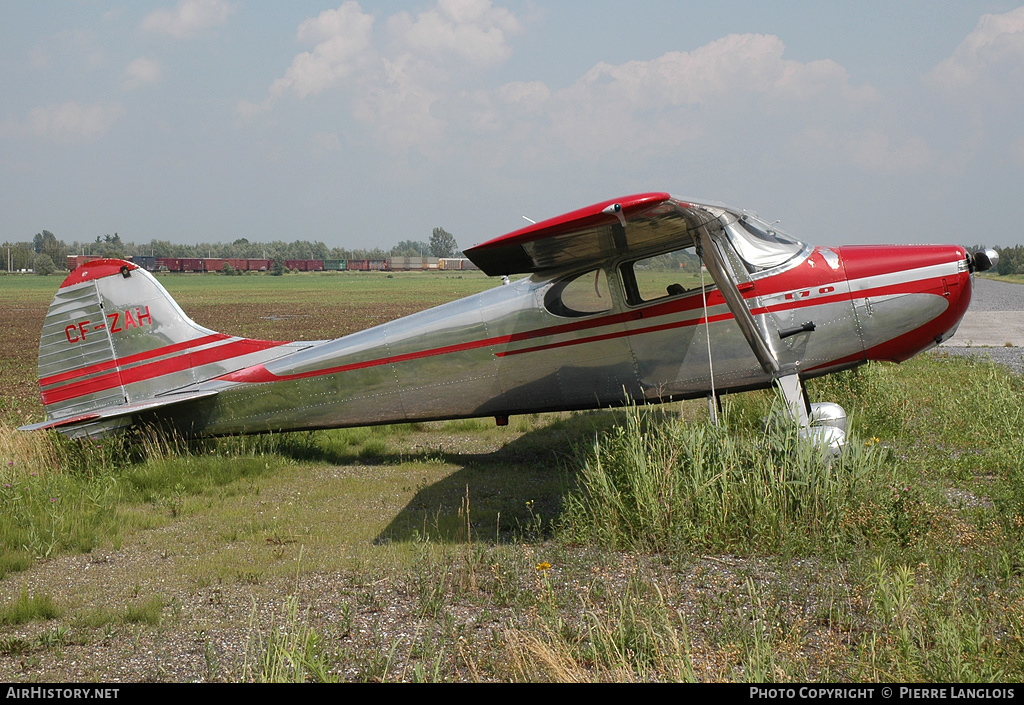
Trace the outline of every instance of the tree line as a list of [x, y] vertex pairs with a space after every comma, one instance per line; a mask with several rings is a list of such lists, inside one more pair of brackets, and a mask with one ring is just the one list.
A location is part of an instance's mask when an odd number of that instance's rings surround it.
[[1024, 246], [1020, 245], [1016, 245], [1012, 247], [994, 247], [999, 255], [999, 261], [996, 268], [997, 272], [1001, 275], [1009, 275], [1011, 274], [1024, 275]]
[[[323, 241], [296, 240], [289, 242], [278, 240], [267, 242], [251, 241], [243, 237], [228, 243], [177, 244], [166, 240], [154, 240], [141, 244], [122, 240], [117, 233], [97, 236], [94, 241], [73, 241], [69, 244], [46, 229], [37, 233], [30, 242], [4, 242], [0, 247], [0, 271], [34, 270], [42, 275], [65, 269], [67, 255], [91, 255], [122, 259], [133, 256], [179, 257], [186, 258], [231, 258], [284, 260], [291, 259], [383, 259], [389, 257], [461, 257], [454, 235], [437, 226], [428, 241], [402, 240], [387, 250], [380, 248], [329, 248]], [[1005, 247], [997, 246], [993, 248], [1000, 256], [996, 271], [1001, 275], [1024, 275], [1024, 244]], [[985, 246], [974, 245], [967, 248], [968, 252], [976, 252]]]
[[70, 245], [47, 230], [37, 233], [31, 241], [19, 242], [6, 242], [0, 245], [0, 271], [34, 270], [42, 275], [65, 269], [67, 255], [93, 255], [102, 257], [123, 259], [134, 256], [197, 258], [286, 259], [383, 259], [389, 257], [448, 257], [461, 256], [454, 236], [442, 228], [434, 228], [429, 241], [403, 240], [387, 250], [380, 248], [331, 248], [321, 241], [299, 240], [288, 242], [279, 240], [267, 242], [251, 241], [243, 237], [228, 243], [179, 244], [164, 240], [152, 240], [148, 243], [139, 244], [121, 239], [118, 233], [97, 236], [95, 241], [72, 241]]

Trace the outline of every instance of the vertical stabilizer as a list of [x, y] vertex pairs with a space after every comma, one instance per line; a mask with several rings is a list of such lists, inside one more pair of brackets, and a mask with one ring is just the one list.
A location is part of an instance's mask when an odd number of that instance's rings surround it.
[[279, 342], [245, 339], [218, 333], [198, 325], [187, 316], [151, 274], [129, 262], [113, 259], [92, 261], [73, 271], [62, 283], [45, 317], [39, 352], [39, 384], [48, 422], [33, 427], [59, 426], [98, 417], [111, 418], [104, 430], [131, 423], [131, 417], [116, 419], [162, 402], [175, 403], [209, 393], [200, 391], [199, 384], [218, 375], [291, 352], [291, 347]]

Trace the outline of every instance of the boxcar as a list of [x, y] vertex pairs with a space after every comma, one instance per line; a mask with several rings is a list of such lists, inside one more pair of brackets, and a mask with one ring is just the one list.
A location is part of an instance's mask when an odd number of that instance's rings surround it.
[[73, 270], [89, 261], [100, 259], [100, 256], [88, 255], [68, 255], [66, 264], [68, 271]]
[[315, 259], [291, 259], [285, 260], [284, 265], [288, 269], [296, 271], [324, 271], [324, 261]]
[[155, 271], [158, 267], [157, 262], [157, 258], [154, 256], [137, 255], [130, 258], [133, 262], [135, 264], [147, 271]]

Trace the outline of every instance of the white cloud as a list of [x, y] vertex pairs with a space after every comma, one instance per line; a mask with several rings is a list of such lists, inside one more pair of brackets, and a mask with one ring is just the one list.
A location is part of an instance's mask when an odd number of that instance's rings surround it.
[[543, 115], [549, 106], [552, 93], [545, 83], [538, 81], [518, 81], [502, 85], [492, 91], [479, 91], [466, 98], [468, 103], [455, 106], [454, 111], [463, 115], [469, 128], [475, 132], [486, 133], [497, 133], [511, 128], [515, 124], [531, 124]]
[[832, 60], [821, 60], [804, 63], [783, 59], [785, 45], [779, 37], [756, 34], [732, 34], [690, 52], [670, 52], [650, 61], [634, 61], [616, 66], [600, 63], [579, 79], [572, 90], [577, 93], [597, 95], [604, 99], [638, 102], [642, 105], [705, 105], [733, 103], [738, 94], [745, 96], [756, 95], [766, 102], [803, 101], [831, 91], [851, 100], [868, 100], [875, 96], [869, 87], [855, 89], [849, 86], [846, 70]]
[[129, 63], [122, 75], [122, 89], [129, 90], [145, 85], [153, 84], [159, 82], [162, 76], [162, 70], [159, 62], [143, 57], [139, 57]]
[[273, 81], [263, 102], [239, 102], [236, 112], [245, 119], [269, 110], [278, 99], [290, 94], [301, 99], [343, 86], [351, 94], [353, 117], [369, 126], [378, 140], [397, 152], [416, 147], [423, 148], [443, 135], [445, 122], [434, 113], [438, 100], [451, 94], [451, 72], [466, 70], [478, 72], [505, 60], [511, 52], [507, 37], [520, 31], [520, 24], [508, 9], [494, 7], [490, 0], [439, 0], [435, 7], [414, 17], [404, 12], [391, 16], [387, 22], [393, 42], [385, 52], [372, 46], [374, 18], [352, 0], [299, 24], [297, 39], [314, 47], [295, 56], [282, 77]]
[[[343, 87], [351, 100], [352, 116], [367, 126], [379, 142], [398, 153], [413, 149], [433, 155], [481, 147], [517, 160], [545, 153], [555, 160], [571, 155], [589, 160], [616, 152], [633, 161], [664, 154], [705, 137], [727, 136], [775, 118], [786, 132], [781, 142], [825, 116], [843, 116], [879, 99], [872, 86], [852, 86], [845, 68], [830, 60], [801, 62], [785, 58], [785, 43], [775, 35], [731, 34], [688, 52], [670, 51], [653, 60], [597, 64], [566, 89], [554, 90], [541, 81], [515, 81], [490, 89], [465, 90], [463, 77], [500, 64], [511, 54], [510, 37], [522, 30], [516, 16], [488, 0], [439, 0], [434, 7], [415, 16], [401, 12], [386, 21], [392, 43], [384, 50], [373, 46], [373, 17], [351, 1], [300, 24], [297, 38], [315, 46], [295, 56], [284, 75], [271, 83], [263, 103], [240, 102], [237, 109], [243, 118], [260, 114], [288, 94], [300, 98]], [[864, 164], [882, 165], [882, 154], [898, 153], [898, 164], [918, 164], [923, 157], [924, 143], [909, 141], [887, 146], [865, 136], [859, 148], [844, 148], [843, 154]], [[449, 135], [460, 135], [457, 141], [444, 142]]]
[[317, 17], [306, 20], [299, 25], [297, 36], [301, 42], [316, 44], [312, 50], [296, 55], [283, 77], [274, 81], [269, 89], [270, 97], [275, 98], [287, 92], [293, 92], [301, 98], [317, 94], [338, 84], [353, 72], [369, 48], [374, 17], [363, 12], [357, 2], [344, 2], [337, 10], [326, 10]]
[[535, 111], [545, 104], [551, 96], [551, 92], [547, 85], [539, 81], [524, 82], [520, 81], [502, 85], [495, 92], [497, 99], [506, 106], [516, 106], [529, 111]]
[[388, 26], [400, 45], [416, 56], [438, 63], [454, 59], [476, 68], [493, 66], [504, 62], [512, 52], [507, 38], [522, 31], [520, 23], [508, 9], [493, 7], [490, 0], [439, 0], [435, 8], [419, 14], [414, 21], [406, 11], [389, 18]]
[[[975, 28], [955, 50], [951, 56], [938, 64], [925, 77], [926, 82], [952, 97], [958, 97], [965, 91], [972, 93], [982, 90], [1017, 90], [1009, 87], [1022, 85], [1019, 81], [1024, 75], [1024, 6], [1000, 15], [984, 14]], [[1008, 82], [1007, 78], [1015, 78], [1016, 82]]]
[[433, 151], [444, 132], [445, 124], [432, 111], [435, 102], [443, 97], [440, 93], [413, 79], [407, 70], [406, 63], [408, 57], [395, 61], [383, 60], [383, 70], [380, 76], [363, 84], [354, 104], [354, 116], [372, 129], [377, 139], [393, 151], [402, 152], [416, 148], [423, 152]]
[[504, 104], [497, 110], [518, 121], [531, 112], [539, 115], [531, 139], [551, 138], [553, 148], [562, 147], [579, 156], [596, 157], [613, 152], [644, 159], [726, 129], [742, 129], [782, 114], [799, 128], [822, 113], [843, 107], [855, 109], [878, 98], [871, 86], [851, 87], [846, 70], [830, 59], [803, 63], [783, 58], [785, 45], [778, 37], [754, 34], [729, 35], [689, 52], [669, 52], [649, 61], [632, 61], [617, 65], [600, 62], [565, 90], [550, 92], [543, 83], [507, 84], [495, 93], [496, 102]]
[[150, 31], [180, 39], [191, 37], [205, 29], [224, 24], [229, 16], [236, 10], [236, 6], [224, 0], [180, 0], [174, 9], [161, 9], [153, 11], [142, 20], [141, 30]]
[[89, 105], [83, 105], [74, 100], [59, 105], [35, 108], [30, 111], [23, 122], [9, 121], [0, 126], [0, 135], [15, 137], [30, 136], [62, 142], [89, 141], [103, 136], [109, 129], [125, 112], [123, 106], [118, 103], [97, 103]]

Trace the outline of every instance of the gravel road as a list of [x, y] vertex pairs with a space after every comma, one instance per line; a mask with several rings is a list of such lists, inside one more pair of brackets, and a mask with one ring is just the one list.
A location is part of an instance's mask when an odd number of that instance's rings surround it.
[[976, 277], [971, 305], [957, 332], [952, 338], [937, 349], [938, 353], [961, 355], [973, 355], [991, 358], [994, 362], [1005, 365], [1019, 374], [1024, 374], [1024, 285], [997, 281]]

